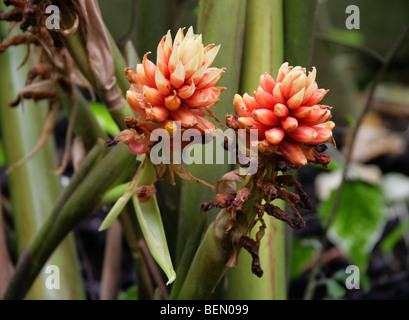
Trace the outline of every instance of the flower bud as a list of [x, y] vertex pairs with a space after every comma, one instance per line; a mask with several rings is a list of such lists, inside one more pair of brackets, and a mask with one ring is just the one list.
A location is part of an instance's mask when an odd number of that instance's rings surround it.
[[285, 118], [281, 120], [281, 125], [283, 129], [287, 132], [289, 132], [293, 131], [297, 128], [298, 124], [298, 122], [296, 118], [288, 116], [288, 117]]
[[179, 107], [176, 111], [171, 111], [170, 114], [173, 120], [176, 121], [180, 121], [182, 126], [182, 127], [186, 127], [188, 128], [197, 125], [197, 117], [190, 111], [184, 106]]
[[269, 109], [257, 109], [252, 112], [252, 115], [255, 120], [260, 123], [264, 125], [271, 126], [276, 126], [280, 125], [281, 121], [280, 121], [279, 117], [277, 117], [274, 111]]
[[279, 150], [286, 159], [293, 164], [299, 167], [303, 166], [307, 164], [307, 160], [299, 145], [284, 140], [280, 143], [279, 148]]
[[279, 127], [275, 127], [266, 131], [265, 132], [265, 136], [268, 142], [272, 144], [273, 145], [277, 145], [281, 143], [285, 135], [285, 131], [281, 128]]

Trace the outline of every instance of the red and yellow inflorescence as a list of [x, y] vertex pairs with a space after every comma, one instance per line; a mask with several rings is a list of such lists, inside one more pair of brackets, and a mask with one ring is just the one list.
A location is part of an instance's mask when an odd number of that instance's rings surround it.
[[[157, 54], [156, 65], [148, 59], [149, 52], [144, 55], [142, 63], [136, 66], [136, 72], [129, 68], [125, 71], [131, 87], [126, 94], [127, 100], [134, 111], [140, 116], [139, 120], [155, 123], [155, 128], [163, 128], [173, 133], [175, 129], [173, 121], [180, 121], [181, 129], [188, 128], [194, 128], [203, 133], [207, 129], [215, 129], [214, 125], [203, 116], [210, 114], [210, 110], [219, 100], [219, 96], [225, 88], [215, 86], [225, 69], [210, 67], [219, 50], [220, 46], [209, 45], [205, 47], [202, 42], [202, 35], [195, 35], [191, 26], [185, 35], [183, 29], [179, 29], [173, 41], [169, 31], [161, 40], [157, 48]], [[126, 142], [133, 153], [145, 153], [147, 148], [140, 145], [136, 136], [136, 140], [132, 138]]]
[[260, 77], [260, 85], [251, 97], [247, 93], [242, 96], [236, 94], [233, 102], [238, 118], [239, 128], [257, 129], [259, 140], [272, 146], [276, 152], [281, 154], [290, 162], [296, 166], [303, 166], [309, 161], [313, 161], [315, 154], [310, 146], [316, 145], [328, 142], [333, 142], [332, 131], [335, 125], [331, 120], [331, 107], [319, 103], [329, 90], [319, 89], [315, 80], [317, 71], [314, 67], [307, 76], [305, 68], [288, 66], [285, 62], [279, 69], [276, 80], [270, 75], [266, 73]]

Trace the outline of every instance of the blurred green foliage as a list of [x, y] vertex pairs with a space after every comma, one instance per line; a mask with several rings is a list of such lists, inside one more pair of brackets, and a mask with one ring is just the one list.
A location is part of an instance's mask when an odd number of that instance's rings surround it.
[[[367, 269], [370, 254], [374, 246], [379, 239], [383, 230], [386, 220], [386, 216], [384, 212], [384, 199], [381, 187], [359, 180], [351, 180], [346, 182], [343, 192], [339, 201], [338, 209], [330, 227], [328, 237], [335, 244], [339, 246], [344, 253], [348, 255], [357, 266], [363, 271]], [[329, 198], [321, 204], [318, 212], [323, 221], [324, 226], [331, 212], [335, 194], [335, 189]]]
[[308, 239], [304, 239], [294, 238], [292, 244], [292, 250], [290, 276], [291, 279], [295, 279], [301, 275], [307, 265], [311, 263], [312, 260], [316, 254], [321, 245], [318, 240], [314, 238]]

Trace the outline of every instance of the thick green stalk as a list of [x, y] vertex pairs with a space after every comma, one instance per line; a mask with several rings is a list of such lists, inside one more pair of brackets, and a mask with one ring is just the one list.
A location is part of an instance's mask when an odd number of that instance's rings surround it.
[[[231, 214], [224, 209], [220, 210], [216, 218], [207, 229], [205, 234], [201, 239], [199, 247], [193, 257], [191, 265], [187, 272], [184, 280], [183, 285], [174, 287], [171, 294], [171, 299], [208, 299], [214, 292], [217, 286], [228, 269], [228, 265], [234, 265], [236, 261], [237, 247], [237, 242], [242, 236], [246, 234], [248, 225], [255, 216], [255, 212], [251, 211], [258, 196], [256, 193], [245, 205], [243, 212], [248, 212], [249, 216], [243, 214], [239, 216], [235, 223], [235, 227], [230, 231], [226, 232], [229, 226]], [[196, 234], [190, 240], [189, 245], [194, 241], [198, 241], [197, 237], [201, 234]], [[190, 255], [194, 252], [188, 247], [184, 254]], [[186, 265], [181, 264], [182, 271], [185, 272]]]
[[[50, 211], [61, 189], [58, 177], [51, 173], [57, 166], [55, 146], [50, 139], [36, 155], [26, 163], [13, 171], [9, 177], [9, 185], [11, 193], [13, 206], [13, 213], [18, 239], [18, 246], [20, 254], [32, 239], [46, 218], [46, 214]], [[9, 103], [13, 100], [25, 84], [26, 75], [30, 67], [30, 63], [17, 70], [26, 53], [26, 47], [21, 47], [10, 48], [0, 55], [0, 62], [3, 78], [2, 86], [0, 86], [0, 109], [1, 129], [8, 165], [11, 165], [29, 153], [36, 143], [42, 128], [47, 107], [44, 103], [34, 103], [28, 100], [24, 101], [24, 112], [21, 105], [15, 108], [9, 107]], [[38, 278], [27, 296], [30, 299], [81, 299], [85, 297], [79, 270], [79, 265], [73, 236], [69, 235], [53, 254], [38, 268]], [[48, 259], [48, 265], [57, 265], [60, 269], [60, 290], [47, 289], [45, 284], [48, 274], [40, 270]], [[6, 25], [2, 22], [1, 27], [2, 36], [6, 34]]]
[[[94, 167], [84, 179], [78, 179], [74, 176], [71, 183], [76, 184], [80, 181], [72, 193], [67, 196], [67, 200], [61, 206], [61, 202], [56, 202], [60, 209], [54, 209], [32, 242], [25, 250], [17, 265], [15, 274], [10, 282], [5, 298], [10, 299], [15, 299], [22, 298], [44, 264], [55, 249], [73, 228], [83, 219], [99, 207], [100, 201], [106, 191], [119, 182], [122, 182], [130, 173], [135, 164], [135, 159], [128, 151], [126, 146], [122, 145], [118, 145], [101, 160], [98, 165]], [[80, 174], [80, 169], [77, 174]]]
[[177, 299], [181, 289], [184, 285], [184, 281], [189, 270], [191, 262], [192, 262], [195, 255], [196, 251], [199, 246], [203, 236], [203, 234], [206, 230], [207, 224], [207, 219], [206, 215], [202, 214], [197, 216], [194, 226], [193, 230], [185, 243], [185, 248], [179, 264], [177, 270], [177, 279], [183, 279], [180, 281], [175, 281], [172, 287], [169, 299], [173, 300]]
[[[283, 9], [281, 0], [247, 0], [247, 7], [246, 25], [241, 92], [250, 94], [258, 88], [260, 76], [266, 72], [275, 77], [279, 67], [283, 62]], [[229, 270], [228, 281], [229, 281], [228, 294], [229, 299], [286, 299], [286, 285], [285, 244], [285, 224], [270, 217], [265, 217], [267, 227], [266, 232], [260, 244], [259, 255], [264, 274], [261, 278], [257, 278], [251, 271], [251, 255], [243, 250], [239, 253], [238, 268]]]
[[[313, 51], [315, 43], [314, 38], [314, 34], [316, 26], [318, 7], [318, 0], [288, 0], [283, 2], [284, 8], [284, 60], [294, 67], [298, 65], [310, 69], [312, 61]], [[292, 247], [292, 231], [287, 227], [286, 247], [286, 255], [287, 271], [290, 268]], [[326, 66], [324, 72], [330, 72], [332, 65], [330, 63], [331, 67]], [[343, 77], [337, 74], [337, 77], [329, 77], [332, 79], [337, 78], [338, 80]], [[287, 280], [289, 277], [289, 273], [287, 272]], [[321, 70], [318, 65], [315, 66], [320, 70]], [[324, 59], [319, 58], [320, 62]]]
[[224, 275], [227, 269], [226, 262], [231, 254], [231, 247], [226, 244], [226, 231], [230, 214], [224, 210], [221, 210], [218, 216], [213, 223], [211, 223], [202, 240], [179, 292], [175, 292], [171, 295], [175, 299], [181, 300], [200, 299], [208, 299]]
[[[114, 60], [115, 68], [115, 76], [117, 80], [117, 83], [119, 87], [122, 91], [124, 94], [129, 88], [129, 82], [125, 74], [125, 68], [129, 67], [126, 62], [123, 56], [111, 35], [107, 29], [107, 32], [109, 39], [111, 47], [112, 55]], [[132, 61], [132, 63], [136, 63], [136, 61]]]
[[212, 65], [220, 68], [225, 67], [225, 72], [217, 84], [217, 86], [227, 87], [220, 97], [221, 101], [215, 106], [214, 112], [223, 123], [227, 112], [231, 113], [233, 108], [232, 100], [234, 96], [238, 91], [240, 82], [241, 64], [243, 53], [243, 44], [246, 9], [246, 1], [242, 0], [226, 0], [222, 1], [214, 0], [201, 0], [199, 4], [198, 32], [203, 34], [204, 43], [222, 44], [220, 50]]
[[284, 35], [285, 61], [289, 62], [289, 64], [294, 66], [298, 65], [307, 68], [311, 67], [310, 66], [313, 48], [314, 37], [313, 36], [315, 24], [315, 19], [317, 11], [318, 0], [283, 0], [284, 10]]
[[[241, 68], [242, 48], [244, 32], [245, 10], [245, 0], [227, 0], [223, 1], [211, 0], [201, 0], [199, 3], [199, 16], [197, 32], [203, 34], [203, 40], [205, 44], [213, 43], [217, 45], [222, 44], [219, 53], [212, 65], [218, 67], [225, 67], [226, 71], [216, 85], [228, 88], [220, 96], [221, 101], [212, 109], [217, 116], [223, 123], [226, 113], [232, 113], [232, 102], [234, 94], [239, 90], [239, 79]], [[211, 201], [215, 195], [214, 191], [208, 188], [190, 181], [181, 181], [182, 186], [179, 205], [179, 221], [177, 245], [177, 261], [179, 262], [184, 250], [186, 237], [194, 227], [197, 219], [197, 215], [205, 213], [200, 213], [200, 203]], [[222, 176], [232, 168], [227, 162], [227, 156], [224, 164], [192, 164], [186, 168], [195, 176], [215, 185]], [[179, 277], [177, 281], [182, 281]]]
[[243, 63], [243, 69], [241, 79], [241, 92], [250, 94], [258, 88], [260, 76], [266, 72], [271, 74], [275, 78], [278, 68], [283, 61], [283, 31], [282, 0], [248, 0], [247, 5], [246, 24]]
[[136, 34], [135, 45], [137, 51], [141, 57], [147, 52], [152, 52], [149, 58], [153, 61], [156, 61], [156, 52], [157, 46], [161, 38], [165, 35], [172, 23], [172, 9], [173, 1], [171, 0], [164, 1], [160, 0], [138, 0], [136, 3], [136, 18]]

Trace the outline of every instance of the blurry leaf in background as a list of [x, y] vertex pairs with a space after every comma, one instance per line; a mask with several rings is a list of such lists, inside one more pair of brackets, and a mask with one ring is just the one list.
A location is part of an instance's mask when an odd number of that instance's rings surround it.
[[[407, 143], [401, 135], [386, 128], [380, 115], [376, 113], [368, 113], [364, 118], [356, 137], [352, 156], [352, 160], [358, 162], [366, 162], [374, 159], [380, 156], [385, 155], [400, 154], [404, 152]], [[346, 140], [350, 140], [349, 136]]]
[[327, 168], [326, 168], [319, 164], [310, 163], [309, 166], [310, 166], [326, 171], [334, 171], [339, 170], [343, 168], [343, 164], [339, 161], [337, 159], [331, 158], [331, 162], [328, 164]]
[[92, 111], [96, 117], [100, 126], [102, 127], [104, 131], [106, 131], [109, 135], [114, 136], [120, 133], [120, 130], [107, 109], [104, 104], [96, 102], [89, 102], [89, 105]]
[[[406, 26], [409, 19], [408, 0], [390, 0], [386, 2], [383, 0], [356, 0], [352, 1], [348, 0], [337, 0], [335, 1], [325, 1], [330, 15], [329, 17], [333, 27], [345, 30], [345, 21], [348, 16], [345, 12], [347, 6], [353, 4], [359, 7], [360, 13], [360, 32], [365, 35], [365, 45], [382, 55], [386, 54], [395, 38], [402, 30]], [[395, 62], [401, 63], [407, 65], [407, 57], [409, 53], [409, 46], [405, 46], [398, 54]], [[365, 63], [369, 64], [372, 62], [365, 57], [361, 60]], [[397, 35], [392, 37], [390, 35]]]
[[326, 32], [326, 36], [332, 41], [342, 44], [354, 45], [356, 46], [363, 45], [364, 41], [364, 36], [360, 31], [356, 30], [351, 30], [335, 28], [332, 28]]
[[302, 239], [294, 238], [292, 245], [292, 254], [291, 261], [290, 278], [294, 279], [300, 276], [305, 269], [310, 263], [317, 251], [320, 246], [318, 239]]
[[138, 290], [136, 285], [134, 285], [130, 287], [125, 291], [127, 292], [123, 292], [118, 295], [118, 300], [137, 300], [138, 296]]
[[326, 279], [324, 283], [327, 291], [327, 295], [324, 300], [334, 300], [341, 299], [345, 296], [346, 292], [345, 283], [347, 276], [344, 270], [340, 270], [333, 274], [330, 278]]
[[393, 203], [399, 203], [409, 201], [409, 177], [400, 173], [393, 172], [385, 174], [382, 178], [382, 186], [385, 197], [388, 202]]
[[409, 219], [407, 219], [402, 222], [391, 232], [383, 239], [380, 246], [383, 253], [390, 253], [398, 242], [403, 238], [408, 231], [409, 229]]
[[[341, 182], [342, 178], [342, 170], [338, 169], [333, 171], [320, 173], [316, 178], [315, 185], [316, 194], [321, 201], [325, 201], [329, 198], [331, 193], [334, 189], [338, 188]], [[354, 164], [349, 166], [348, 173], [348, 178], [351, 180], [360, 180], [360, 181], [375, 185], [381, 185], [382, 179], [382, 173], [380, 169], [374, 165]]]
[[346, 291], [345, 286], [343, 286], [337, 281], [331, 278], [325, 281], [325, 285], [327, 290], [327, 298], [326, 296], [325, 300], [333, 300], [340, 299], [345, 295]]
[[345, 114], [344, 119], [348, 125], [349, 127], [354, 128], [356, 126], [357, 122], [355, 118], [350, 114]]
[[[362, 272], [367, 268], [370, 254], [374, 246], [381, 236], [386, 220], [386, 216], [384, 212], [385, 203], [382, 190], [380, 186], [367, 183], [361, 180], [354, 180], [352, 181], [347, 181], [340, 199], [337, 211], [328, 233], [328, 238], [336, 245], [356, 263]], [[330, 197], [325, 201], [321, 205], [318, 212], [325, 224], [332, 207], [336, 190], [333, 190]]]

